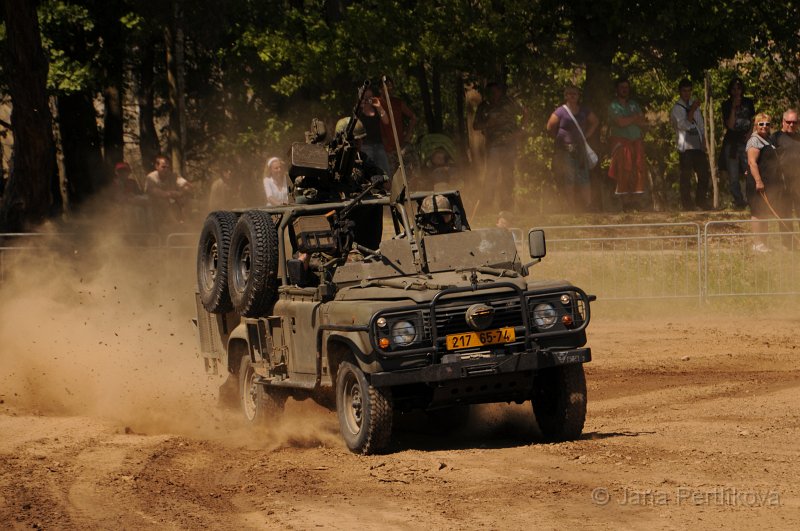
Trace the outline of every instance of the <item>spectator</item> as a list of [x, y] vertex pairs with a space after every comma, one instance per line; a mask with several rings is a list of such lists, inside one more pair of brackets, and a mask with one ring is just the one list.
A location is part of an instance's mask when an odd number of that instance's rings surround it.
[[138, 180], [134, 176], [130, 165], [125, 160], [115, 164], [115, 177], [112, 187], [112, 193], [114, 197], [113, 209], [121, 209], [125, 213], [118, 217], [128, 231], [137, 232], [146, 229], [148, 220], [148, 198], [143, 192]]
[[755, 107], [752, 99], [744, 97], [744, 84], [739, 78], [733, 78], [728, 85], [729, 98], [722, 104], [722, 115], [726, 131], [723, 139], [720, 163], [720, 167], [728, 173], [729, 181], [729, 186], [734, 208], [742, 209], [748, 205], [742, 193], [740, 178], [747, 166], [747, 159], [745, 148], [749, 134], [752, 129], [752, 121], [755, 114]]
[[115, 165], [114, 174], [115, 172], [115, 187], [120, 199], [125, 199], [141, 195], [143, 193], [140, 185], [138, 181], [134, 176], [130, 165], [125, 161], [121, 161]]
[[371, 161], [383, 170], [384, 174], [389, 175], [389, 162], [387, 156], [381, 131], [382, 125], [390, 124], [388, 114], [384, 109], [380, 98], [375, 97], [372, 89], [368, 88], [364, 90], [364, 94], [358, 114], [358, 117], [363, 124], [366, 131], [366, 137], [362, 140], [361, 151], [367, 155]]
[[289, 203], [289, 196], [288, 183], [283, 161], [277, 157], [272, 157], [267, 161], [264, 171], [263, 184], [265, 195], [265, 201], [268, 206], [277, 206], [284, 205]]
[[167, 221], [176, 221], [180, 223], [184, 222], [184, 208], [188, 199], [188, 195], [191, 189], [191, 184], [183, 177], [175, 174], [171, 168], [171, 164], [168, 158], [160, 154], [155, 158], [154, 170], [145, 177], [144, 192], [156, 203], [161, 203], [161, 208], [152, 208], [152, 214], [157, 225]]
[[[676, 132], [677, 149], [679, 154], [681, 206], [685, 210], [706, 209], [710, 208], [708, 201], [708, 190], [710, 178], [710, 171], [704, 138], [704, 123], [700, 108], [700, 102], [692, 98], [692, 82], [685, 78], [679, 82], [679, 89], [680, 97], [673, 107], [670, 116], [671, 123]], [[696, 174], [698, 182], [693, 205], [691, 194], [691, 180], [692, 174]]]
[[[411, 143], [417, 120], [416, 116], [410, 107], [400, 98], [393, 95], [394, 88], [393, 79], [386, 77], [386, 90], [382, 95], [381, 105], [388, 111], [388, 106], [387, 102], [390, 102], [392, 114], [394, 118], [401, 150], [404, 150], [407, 145]], [[387, 155], [389, 172], [388, 175], [392, 176], [397, 170], [399, 166], [399, 160], [392, 129], [391, 124], [381, 121], [381, 134], [385, 151]]]
[[[591, 110], [580, 102], [580, 91], [575, 85], [566, 86], [564, 93], [565, 103], [554, 111], [549, 118], [546, 128], [549, 134], [555, 138], [555, 148], [552, 164], [553, 173], [570, 206], [582, 210], [588, 210], [591, 200], [589, 169], [585, 142], [582, 137], [589, 138], [594, 134], [599, 124], [599, 120]], [[579, 127], [584, 132], [582, 136]]]
[[504, 85], [496, 82], [487, 83], [485, 99], [478, 105], [472, 127], [484, 135], [487, 157], [486, 171], [482, 191], [486, 195], [487, 203], [497, 211], [504, 206], [511, 206], [515, 183], [513, 175], [518, 139], [522, 130], [517, 120], [521, 115], [521, 126], [527, 123], [527, 112], [520, 104], [508, 96]]
[[800, 217], [800, 137], [797, 110], [789, 109], [783, 114], [782, 129], [772, 137], [772, 143], [776, 146], [781, 168], [785, 181], [787, 196], [787, 200], [784, 205], [786, 217]]
[[761, 220], [766, 219], [772, 216], [772, 211], [778, 211], [785, 194], [778, 156], [775, 146], [769, 140], [771, 127], [770, 116], [764, 113], [760, 113], [755, 116], [755, 126], [752, 134], [746, 145], [746, 150], [748, 162], [747, 187], [747, 195], [749, 200], [754, 238], [753, 251], [762, 253], [769, 251], [763, 240], [763, 236], [767, 231], [767, 224]]
[[615, 194], [621, 199], [624, 211], [637, 207], [638, 200], [645, 192], [646, 168], [642, 127], [646, 126], [647, 122], [638, 103], [630, 98], [630, 83], [625, 77], [616, 81], [616, 98], [611, 102], [608, 112], [610, 121], [611, 161], [608, 176], [616, 182]]
[[496, 227], [500, 228], [511, 229], [513, 222], [513, 214], [508, 211], [500, 211], [496, 223]]
[[209, 198], [209, 210], [222, 210], [235, 208], [241, 206], [240, 195], [240, 190], [233, 178], [232, 170], [228, 162], [221, 170], [220, 177], [213, 181], [210, 189]]

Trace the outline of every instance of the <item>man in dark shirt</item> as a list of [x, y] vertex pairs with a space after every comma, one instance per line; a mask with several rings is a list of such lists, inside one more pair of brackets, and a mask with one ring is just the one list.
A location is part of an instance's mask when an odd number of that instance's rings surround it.
[[784, 177], [788, 196], [782, 201], [781, 216], [786, 217], [800, 217], [800, 137], [797, 111], [789, 108], [783, 115], [781, 130], [773, 135], [771, 141], [776, 147], [779, 158], [781, 171]]

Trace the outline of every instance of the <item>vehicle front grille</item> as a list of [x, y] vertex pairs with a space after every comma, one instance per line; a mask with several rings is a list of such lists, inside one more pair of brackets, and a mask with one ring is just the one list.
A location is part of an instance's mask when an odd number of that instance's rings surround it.
[[[467, 309], [478, 302], [492, 306], [495, 312], [491, 325], [487, 328], [492, 329], [514, 326], [523, 326], [523, 317], [519, 298], [515, 297], [489, 301], [485, 300], [454, 304], [440, 304], [436, 306], [436, 331], [438, 337], [443, 337], [449, 334], [462, 332], [471, 331], [465, 317]], [[423, 310], [423, 320], [427, 325], [431, 322], [429, 310]], [[426, 329], [427, 337], [430, 337], [430, 331]]]

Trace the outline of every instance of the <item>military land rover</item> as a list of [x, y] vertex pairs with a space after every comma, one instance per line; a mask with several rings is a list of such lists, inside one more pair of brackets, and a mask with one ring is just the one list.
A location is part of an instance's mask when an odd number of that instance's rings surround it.
[[[545, 256], [545, 235], [538, 229], [529, 232], [527, 244], [531, 260], [524, 264], [511, 233], [505, 229], [471, 229], [459, 192], [409, 193], [404, 177], [397, 175], [388, 190], [380, 178], [362, 181], [363, 190], [344, 200], [208, 214], [200, 237], [197, 261], [198, 286], [197, 302], [201, 355], [210, 374], [226, 374], [248, 423], [269, 423], [282, 412], [286, 398], [313, 399], [337, 412], [342, 437], [350, 451], [367, 454], [384, 451], [391, 443], [394, 414], [420, 409], [445, 419], [459, 419], [471, 404], [530, 401], [542, 437], [550, 442], [579, 438], [586, 413], [586, 386], [582, 364], [591, 360], [585, 332], [590, 318], [590, 296], [568, 282], [531, 278], [529, 268]], [[290, 175], [311, 179], [317, 185], [345, 180], [354, 169], [341, 152], [353, 145], [354, 119], [335, 142], [298, 144], [293, 147]], [[359, 225], [381, 223], [384, 213], [394, 229], [373, 248], [358, 238]], [[430, 230], [430, 216], [447, 214], [450, 230]]]

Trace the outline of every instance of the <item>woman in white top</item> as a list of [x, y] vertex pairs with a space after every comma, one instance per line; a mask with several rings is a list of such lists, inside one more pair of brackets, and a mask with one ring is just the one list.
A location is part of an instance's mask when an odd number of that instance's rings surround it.
[[266, 204], [269, 206], [277, 206], [284, 205], [289, 203], [289, 196], [287, 182], [287, 177], [284, 171], [283, 161], [277, 157], [272, 157], [267, 161], [264, 172], [263, 184], [266, 198]]

